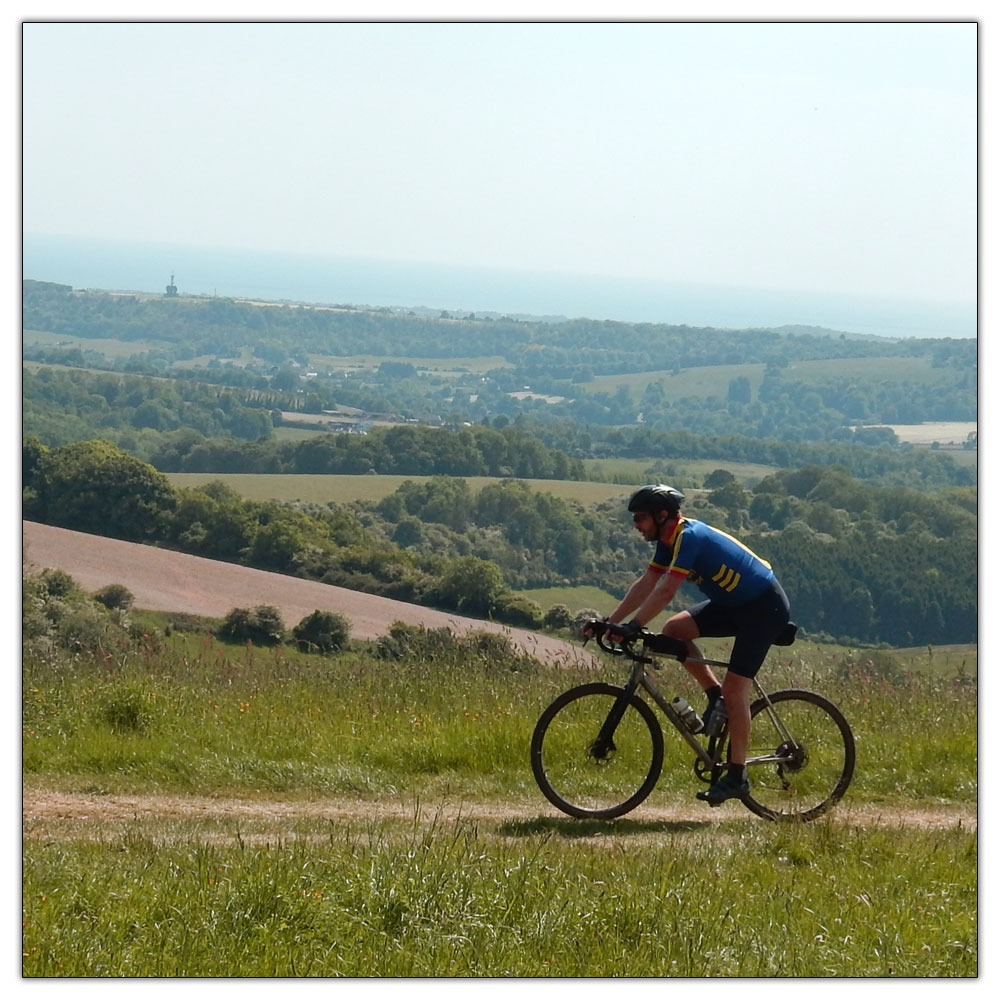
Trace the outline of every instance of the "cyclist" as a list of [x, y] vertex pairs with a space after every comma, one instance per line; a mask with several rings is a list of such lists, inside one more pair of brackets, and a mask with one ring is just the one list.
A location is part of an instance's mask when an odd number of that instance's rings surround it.
[[730, 760], [726, 775], [697, 797], [715, 806], [730, 798], [746, 796], [750, 788], [745, 766], [750, 730], [750, 693], [752, 682], [773, 642], [789, 621], [789, 602], [770, 565], [727, 533], [679, 513], [685, 494], [665, 484], [650, 484], [634, 492], [627, 505], [637, 531], [656, 546], [652, 561], [606, 620], [618, 624], [632, 614], [627, 624], [609, 632], [611, 638], [634, 635], [668, 605], [685, 579], [697, 587], [707, 599], [670, 617], [661, 632], [686, 643], [691, 657], [702, 657], [695, 640], [701, 637], [734, 636], [732, 654], [725, 679], [721, 686], [708, 664], [686, 661], [685, 667], [705, 691], [709, 703], [702, 720], [707, 721], [718, 698], [722, 697], [728, 716]]

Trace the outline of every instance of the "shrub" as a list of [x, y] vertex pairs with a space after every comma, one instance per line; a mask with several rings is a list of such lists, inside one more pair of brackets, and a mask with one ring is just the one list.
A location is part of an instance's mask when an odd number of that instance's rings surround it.
[[59, 649], [77, 652], [95, 650], [101, 645], [108, 645], [116, 635], [120, 637], [124, 635], [105, 610], [79, 589], [71, 577], [63, 571], [49, 569], [37, 574], [23, 576], [22, 601], [22, 640], [25, 652], [46, 656]]
[[46, 568], [37, 576], [42, 588], [49, 597], [67, 597], [79, 589], [75, 580], [67, 573], [60, 569]]
[[448, 627], [429, 628], [409, 625], [398, 621], [393, 623], [388, 634], [380, 637], [376, 642], [375, 651], [378, 658], [398, 661], [409, 659], [441, 666], [451, 663], [465, 667], [473, 664], [491, 671], [500, 668], [515, 672], [537, 667], [537, 661], [514, 646], [508, 636], [492, 632], [480, 631], [457, 635]]
[[454, 653], [458, 646], [458, 639], [448, 627], [428, 628], [421, 626], [409, 625], [399, 620], [391, 624], [388, 634], [379, 637], [376, 642], [375, 651], [379, 659], [401, 660], [412, 655], [421, 659], [431, 659], [446, 653]]
[[589, 608], [585, 608], [577, 611], [573, 617], [572, 622], [572, 628], [575, 633], [579, 633], [587, 620], [594, 619], [601, 619], [604, 617], [599, 611]]
[[494, 619], [509, 625], [531, 629], [540, 628], [543, 622], [543, 614], [540, 606], [533, 600], [514, 593], [508, 592], [500, 597], [495, 604], [492, 615]]
[[339, 651], [346, 646], [350, 632], [350, 624], [345, 617], [337, 613], [317, 609], [298, 623], [293, 630], [293, 635], [302, 650], [316, 649], [325, 653]]
[[102, 645], [107, 646], [111, 641], [113, 636], [121, 633], [116, 631], [115, 624], [108, 618], [107, 614], [91, 604], [73, 609], [60, 620], [55, 630], [55, 638], [61, 648], [76, 652], [94, 652]]
[[107, 585], [93, 594], [95, 600], [110, 610], [129, 611], [134, 603], [134, 596], [128, 588], [121, 584], [116, 583]]
[[560, 604], [550, 606], [544, 617], [544, 626], [551, 629], [568, 629], [572, 624], [572, 616], [568, 608], [564, 605]]
[[226, 641], [246, 643], [248, 641], [258, 645], [277, 645], [283, 641], [285, 628], [278, 608], [266, 605], [261, 605], [252, 609], [234, 608], [227, 614], [219, 631], [219, 637]]

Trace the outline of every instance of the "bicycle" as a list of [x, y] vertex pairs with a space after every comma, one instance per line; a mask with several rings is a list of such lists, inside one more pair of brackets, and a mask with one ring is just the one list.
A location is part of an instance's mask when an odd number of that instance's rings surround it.
[[[633, 661], [624, 687], [596, 681], [575, 687], [555, 698], [538, 720], [531, 739], [531, 765], [535, 779], [546, 798], [561, 811], [575, 818], [612, 819], [630, 812], [646, 799], [658, 782], [664, 759], [664, 732], [652, 706], [638, 694], [641, 689], [654, 702], [695, 753], [694, 773], [703, 781], [713, 785], [727, 765], [728, 733], [726, 725], [703, 746], [693, 730], [702, 720], [689, 708], [690, 725], [659, 689], [647, 669], [658, 656], [690, 661], [685, 642], [645, 630], [616, 642], [604, 642], [610, 623], [594, 620], [587, 623], [602, 650]], [[746, 764], [752, 790], [740, 800], [752, 813], [769, 820], [810, 821], [824, 814], [843, 796], [852, 779], [856, 756], [854, 734], [837, 705], [818, 693], [801, 689], [786, 689], [767, 694], [755, 678], [756, 699], [751, 706], [751, 745]], [[792, 645], [796, 626], [791, 622], [773, 645]], [[698, 658], [694, 661], [727, 668], [726, 661]]]

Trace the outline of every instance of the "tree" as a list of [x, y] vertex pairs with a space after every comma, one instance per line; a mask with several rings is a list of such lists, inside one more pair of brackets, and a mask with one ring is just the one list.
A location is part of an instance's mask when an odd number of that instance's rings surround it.
[[299, 388], [300, 382], [299, 376], [294, 369], [286, 368], [282, 368], [271, 380], [271, 384], [272, 388], [282, 391], [295, 391]]
[[423, 537], [423, 526], [419, 519], [411, 515], [403, 515], [392, 534], [392, 540], [395, 544], [405, 548], [419, 545]]
[[713, 489], [724, 486], [735, 481], [735, 475], [726, 469], [719, 468], [706, 475], [704, 479], [704, 488]]
[[730, 381], [728, 389], [727, 400], [731, 402], [742, 403], [750, 403], [752, 398], [749, 378], [745, 376], [740, 376]]
[[493, 563], [474, 556], [466, 556], [453, 561], [444, 572], [435, 591], [436, 596], [447, 606], [464, 613], [487, 616], [493, 611], [506, 588], [501, 570]]
[[166, 517], [176, 504], [177, 495], [166, 476], [103, 439], [67, 445], [48, 452], [40, 457], [35, 478], [37, 496], [27, 514], [43, 522], [80, 531], [137, 541], [159, 537]]
[[730, 512], [735, 512], [745, 509], [749, 502], [749, 493], [733, 478], [732, 480], [716, 488], [709, 496], [710, 504]]

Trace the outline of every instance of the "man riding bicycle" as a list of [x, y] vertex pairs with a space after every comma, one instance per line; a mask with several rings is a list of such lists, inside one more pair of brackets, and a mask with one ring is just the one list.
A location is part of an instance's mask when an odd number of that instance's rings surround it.
[[631, 614], [633, 618], [620, 628], [609, 630], [609, 638], [633, 636], [668, 605], [685, 579], [700, 589], [707, 599], [670, 617], [661, 632], [686, 643], [690, 658], [703, 656], [694, 642], [700, 637], [734, 637], [733, 648], [725, 680], [720, 685], [709, 665], [688, 659], [684, 666], [705, 691], [709, 704], [702, 719], [707, 723], [720, 696], [728, 717], [730, 756], [727, 774], [697, 797], [715, 806], [730, 798], [746, 796], [750, 787], [745, 767], [750, 731], [750, 693], [752, 682], [772, 644], [789, 622], [789, 602], [770, 565], [729, 534], [680, 514], [684, 493], [664, 484], [650, 484], [634, 492], [628, 504], [636, 530], [656, 546], [652, 560], [606, 621], [618, 624]]

